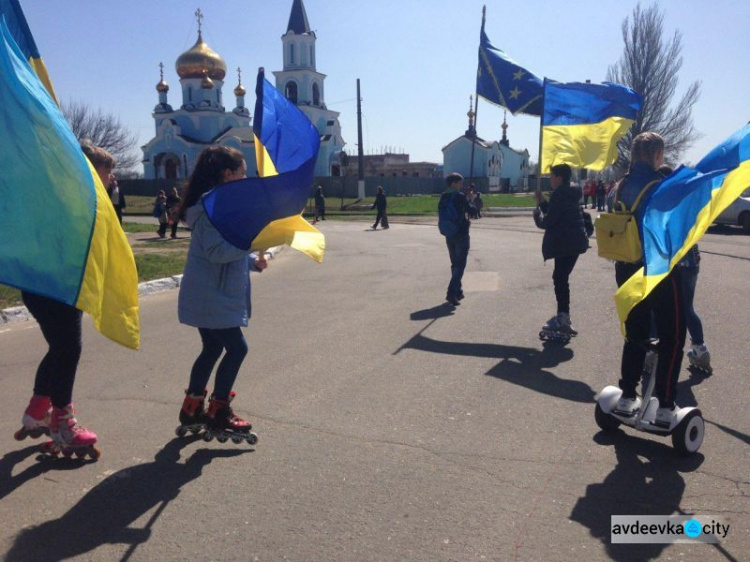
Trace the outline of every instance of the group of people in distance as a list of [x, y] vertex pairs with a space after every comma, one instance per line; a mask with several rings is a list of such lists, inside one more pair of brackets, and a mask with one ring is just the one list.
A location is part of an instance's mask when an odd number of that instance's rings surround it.
[[[659, 402], [655, 423], [668, 427], [676, 413], [675, 398], [676, 386], [682, 363], [687, 329], [692, 339], [688, 355], [690, 362], [710, 372], [710, 354], [705, 344], [702, 325], [693, 305], [700, 260], [697, 244], [656, 288], [631, 311], [625, 325], [627, 335], [623, 347], [619, 385], [623, 393], [615, 409], [628, 416], [639, 410], [641, 403], [636, 391], [642, 375], [647, 350], [646, 343], [650, 338], [658, 337], [658, 360], [654, 393]], [[551, 195], [547, 201], [540, 192], [536, 193], [537, 207], [533, 214], [536, 225], [545, 231], [542, 244], [543, 260], [554, 259], [553, 282], [558, 311], [542, 328], [569, 336], [578, 334], [572, 327], [570, 312], [570, 276], [580, 255], [590, 248], [581, 203], [582, 189], [571, 184], [572, 170], [567, 164], [551, 167]], [[672, 170], [664, 167], [664, 140], [656, 133], [644, 132], [633, 138], [629, 171], [610, 191], [631, 210], [638, 224], [642, 223], [644, 206], [632, 206], [641, 191], [655, 188], [660, 180], [670, 174]], [[448, 189], [441, 199], [441, 204], [455, 204], [459, 217], [455, 233], [445, 237], [451, 264], [451, 275], [446, 294], [446, 301], [456, 307], [464, 297], [461, 280], [466, 266], [470, 245], [468, 203], [461, 174], [451, 173], [446, 178]], [[642, 262], [633, 263], [615, 262], [615, 277], [618, 288], [643, 266]], [[602, 191], [602, 198], [597, 197], [597, 208], [604, 210], [604, 184], [592, 184]]]

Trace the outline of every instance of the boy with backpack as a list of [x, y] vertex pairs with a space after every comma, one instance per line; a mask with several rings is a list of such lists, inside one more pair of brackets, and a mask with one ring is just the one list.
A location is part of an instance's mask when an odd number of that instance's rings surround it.
[[470, 223], [467, 217], [468, 207], [468, 202], [463, 190], [463, 177], [457, 173], [450, 173], [446, 179], [448, 189], [441, 197], [438, 207], [438, 224], [440, 232], [445, 237], [451, 263], [451, 279], [448, 286], [446, 297], [447, 302], [454, 306], [458, 306], [464, 297], [461, 283], [467, 261], [470, 245], [470, 238], [469, 233]]

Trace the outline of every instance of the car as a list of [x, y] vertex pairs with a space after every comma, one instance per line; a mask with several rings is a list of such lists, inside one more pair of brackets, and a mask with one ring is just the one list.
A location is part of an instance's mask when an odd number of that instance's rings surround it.
[[750, 234], [750, 187], [737, 199], [718, 216], [715, 222], [718, 224], [737, 225], [742, 227], [744, 232]]

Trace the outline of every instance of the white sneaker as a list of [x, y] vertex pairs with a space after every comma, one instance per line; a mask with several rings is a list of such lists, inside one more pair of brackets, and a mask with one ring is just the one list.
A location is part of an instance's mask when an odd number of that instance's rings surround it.
[[660, 407], [656, 410], [655, 423], [663, 427], [671, 427], [672, 424], [678, 410], [678, 408], [675, 404], [672, 408]]
[[633, 398], [621, 397], [618, 401], [615, 407], [614, 411], [619, 414], [626, 416], [632, 416], [640, 409], [641, 403], [641, 399], [637, 397]]

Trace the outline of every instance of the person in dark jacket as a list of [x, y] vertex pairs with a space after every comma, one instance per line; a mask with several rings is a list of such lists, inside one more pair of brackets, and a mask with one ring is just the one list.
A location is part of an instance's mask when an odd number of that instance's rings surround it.
[[179, 220], [179, 210], [181, 201], [177, 187], [175, 186], [167, 197], [166, 200], [166, 208], [168, 223], [171, 228], [171, 239], [177, 239], [177, 231]]
[[[682, 267], [674, 267], [668, 275], [639, 303], [632, 309], [625, 323], [626, 338], [623, 348], [620, 385], [623, 393], [615, 408], [618, 413], [625, 415], [634, 415], [641, 408], [641, 400], [637, 396], [636, 389], [641, 378], [646, 354], [645, 342], [651, 335], [652, 317], [655, 323], [658, 340], [658, 358], [654, 393], [659, 402], [655, 422], [665, 427], [669, 427], [676, 411], [675, 403], [676, 383], [680, 372], [686, 335], [685, 314], [682, 292]], [[653, 190], [663, 177], [658, 171], [663, 162], [664, 142], [661, 136], [653, 132], [643, 132], [632, 140], [631, 153], [632, 164], [628, 173], [616, 187], [617, 199], [631, 209], [641, 191], [650, 185]], [[618, 287], [622, 285], [643, 266], [642, 262], [633, 263], [615, 262], [615, 270]], [[647, 205], [641, 203], [632, 212], [640, 228]], [[641, 200], [647, 201], [648, 191]]]
[[469, 233], [470, 223], [467, 217], [468, 207], [467, 199], [463, 190], [463, 175], [454, 172], [446, 176], [447, 190], [441, 197], [439, 206], [453, 204], [455, 208], [455, 214], [458, 218], [456, 222], [456, 233], [445, 237], [451, 264], [451, 279], [447, 288], [446, 301], [456, 307], [464, 297], [462, 289], [462, 278], [466, 267], [470, 245], [470, 237]]
[[315, 201], [315, 213], [314, 222], [317, 222], [319, 220], [325, 220], [325, 199], [322, 185], [319, 185], [315, 193], [314, 199]]
[[372, 209], [377, 209], [377, 215], [376, 220], [373, 226], [373, 230], [377, 229], [379, 223], [383, 220], [383, 229], [387, 229], [389, 228], [386, 217], [387, 201], [383, 186], [378, 186], [375, 201], [371, 208]]
[[581, 196], [581, 189], [570, 185], [571, 169], [566, 163], [551, 167], [551, 185], [552, 193], [548, 202], [543, 200], [541, 192], [536, 192], [538, 206], [534, 213], [534, 219], [537, 226], [545, 230], [542, 245], [543, 260], [554, 259], [553, 283], [557, 302], [557, 314], [550, 319], [543, 329], [574, 334], [570, 318], [570, 297], [569, 278], [580, 254], [588, 250], [588, 240], [579, 203]]

